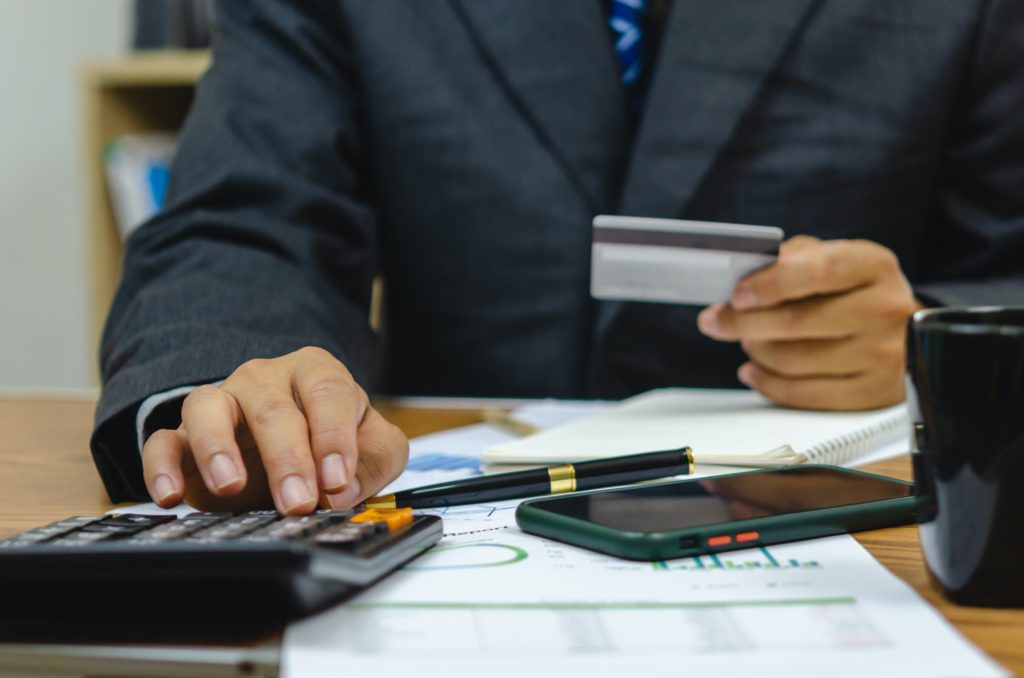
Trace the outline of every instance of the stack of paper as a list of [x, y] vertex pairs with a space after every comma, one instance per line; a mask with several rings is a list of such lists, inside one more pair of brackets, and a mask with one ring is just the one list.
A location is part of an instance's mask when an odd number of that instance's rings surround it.
[[804, 411], [778, 407], [754, 391], [674, 388], [647, 392], [600, 411], [525, 438], [489, 444], [482, 455], [488, 463], [553, 464], [691, 446], [698, 464], [726, 464], [750, 466], [768, 466], [808, 462], [840, 464], [867, 461], [909, 450], [910, 428], [905, 405], [864, 412], [836, 412]]

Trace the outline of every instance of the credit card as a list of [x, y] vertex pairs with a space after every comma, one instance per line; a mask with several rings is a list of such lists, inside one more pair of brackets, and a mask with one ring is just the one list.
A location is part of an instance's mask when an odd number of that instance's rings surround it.
[[784, 233], [782, 228], [685, 220], [599, 215], [593, 219], [591, 294], [596, 299], [703, 305], [728, 301], [740, 279], [752, 272], [773, 263], [777, 258]]

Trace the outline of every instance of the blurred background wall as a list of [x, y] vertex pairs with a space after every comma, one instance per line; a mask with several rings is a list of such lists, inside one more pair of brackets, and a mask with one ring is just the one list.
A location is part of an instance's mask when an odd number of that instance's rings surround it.
[[87, 306], [86, 233], [87, 217], [84, 192], [83, 124], [79, 64], [88, 58], [119, 55], [127, 50], [131, 37], [132, 14], [130, 0], [0, 0], [0, 388], [80, 388], [92, 385], [96, 359], [91, 348]]

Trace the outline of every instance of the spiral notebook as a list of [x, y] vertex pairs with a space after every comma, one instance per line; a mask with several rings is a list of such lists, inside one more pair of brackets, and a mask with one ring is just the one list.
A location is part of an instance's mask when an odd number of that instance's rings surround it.
[[490, 447], [481, 454], [484, 462], [504, 464], [546, 464], [585, 461], [598, 458], [690, 446], [697, 464], [745, 466], [778, 466], [800, 463], [853, 464], [887, 451], [892, 455], [909, 450], [910, 430], [906, 407], [902, 404], [884, 409], [860, 412], [827, 412], [796, 410], [778, 407], [753, 391], [697, 389], [660, 389], [635, 396], [592, 415], [520, 439]]

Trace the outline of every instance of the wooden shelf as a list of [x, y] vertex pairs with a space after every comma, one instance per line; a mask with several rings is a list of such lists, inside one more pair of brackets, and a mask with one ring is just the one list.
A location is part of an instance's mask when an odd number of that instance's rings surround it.
[[83, 77], [97, 87], [148, 87], [184, 85], [193, 86], [210, 65], [210, 53], [206, 50], [165, 51], [160, 50], [148, 52], [138, 52], [121, 58], [88, 62], [83, 67]]
[[86, 192], [89, 221], [88, 246], [86, 251], [90, 291], [90, 332], [94, 356], [98, 347], [102, 327], [120, 277], [123, 250], [107, 189], [103, 161], [104, 150], [110, 141], [123, 134], [165, 131], [175, 132], [180, 128], [191, 105], [195, 85], [210, 63], [210, 53], [204, 50], [174, 51], [135, 52], [120, 58], [91, 61], [81, 65], [80, 78], [83, 88]]

